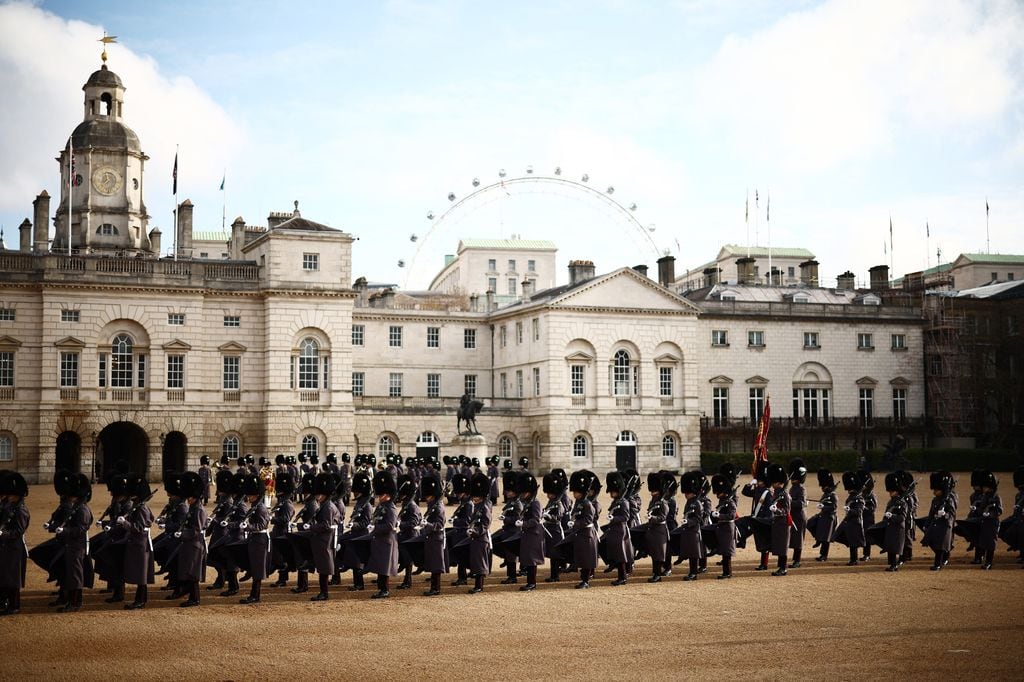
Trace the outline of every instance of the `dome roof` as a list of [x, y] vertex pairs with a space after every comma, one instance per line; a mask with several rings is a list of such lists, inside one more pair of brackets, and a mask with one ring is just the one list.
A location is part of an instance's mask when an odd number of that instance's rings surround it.
[[122, 82], [118, 75], [108, 69], [104, 63], [100, 69], [92, 73], [86, 83], [83, 89], [90, 87], [116, 87], [123, 88]]
[[93, 147], [103, 148], [126, 149], [131, 152], [141, 152], [140, 142], [136, 134], [129, 128], [120, 122], [104, 120], [89, 120], [81, 123], [76, 127], [71, 136], [71, 141], [74, 149]]

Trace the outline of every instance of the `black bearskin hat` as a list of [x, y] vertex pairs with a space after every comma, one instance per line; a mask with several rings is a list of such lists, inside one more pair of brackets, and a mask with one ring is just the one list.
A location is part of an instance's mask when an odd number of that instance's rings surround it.
[[914, 482], [913, 475], [909, 472], [904, 470], [900, 470], [895, 472], [899, 478], [901, 488], [905, 491], [910, 489]]
[[720, 467], [718, 473], [728, 478], [733, 482], [731, 485], [735, 485], [739, 472], [734, 464], [730, 462], [725, 462]]
[[0, 495], [12, 495], [22, 497], [26, 497], [29, 491], [26, 481], [20, 473], [15, 471], [5, 471], [0, 473]]
[[421, 494], [425, 497], [431, 497], [438, 498], [441, 494], [441, 485], [439, 479], [432, 475], [423, 478], [421, 482]]
[[795, 458], [790, 462], [789, 471], [789, 480], [798, 483], [802, 484], [806, 481], [807, 469], [802, 459], [800, 458]]
[[243, 476], [240, 480], [241, 494], [246, 496], [263, 495], [265, 488], [265, 482], [258, 476], [250, 474]]
[[115, 473], [108, 478], [107, 487], [112, 497], [118, 497], [128, 495], [129, 475], [122, 473]]
[[623, 476], [625, 484], [624, 495], [634, 495], [642, 488], [641, 479], [638, 472], [635, 468], [630, 468], [623, 471]]
[[986, 472], [983, 468], [971, 471], [970, 482], [971, 487], [979, 488], [983, 487], [983, 479]]
[[479, 458], [475, 457], [473, 457], [470, 462], [473, 467], [478, 468], [480, 467], [480, 463]]
[[344, 463], [348, 463], [351, 461], [351, 457], [349, 453], [345, 452], [343, 453], [342, 454], [342, 460]]
[[861, 481], [861, 485], [862, 489], [865, 494], [870, 493], [874, 488], [874, 478], [870, 471], [865, 469], [861, 469], [856, 472]]
[[453, 494], [460, 495], [469, 492], [469, 479], [465, 474], [457, 473], [452, 476], [451, 483]]
[[986, 470], [983, 478], [982, 479], [982, 488], [992, 488], [993, 490], [997, 489], [998, 485], [998, 479], [992, 471]]
[[931, 473], [930, 478], [930, 489], [935, 490], [939, 490], [943, 492], [949, 492], [952, 488], [952, 476], [948, 472], [942, 471]]
[[647, 480], [647, 485], [648, 491], [652, 493], [656, 492], [660, 494], [662, 492], [663, 480], [660, 472], [655, 472], [653, 471], [648, 473]]
[[538, 488], [538, 484], [536, 479], [531, 472], [522, 472], [517, 476], [516, 489], [518, 494], [527, 494], [531, 496], [536, 495]]
[[478, 473], [473, 475], [470, 481], [470, 497], [477, 498], [485, 498], [488, 496], [490, 488], [490, 479], [484, 473]]
[[521, 468], [528, 468], [529, 466], [529, 458], [524, 456], [519, 458], [518, 463]]
[[201, 498], [205, 488], [203, 481], [196, 472], [185, 472], [180, 475], [180, 484], [181, 496], [185, 498]]
[[245, 457], [245, 463], [248, 465], [255, 465], [255, 457], [251, 454], [246, 454]]
[[301, 487], [303, 494], [308, 495], [313, 494], [313, 488], [317, 474], [311, 471], [302, 475], [301, 480]]
[[91, 485], [88, 477], [81, 473], [74, 475], [68, 494], [71, 497], [75, 497], [87, 501], [91, 499], [92, 492]]
[[757, 460], [754, 474], [754, 478], [758, 481], [763, 482], [767, 482], [767, 470], [768, 462], [764, 460]]
[[901, 478], [899, 472], [891, 472], [886, 474], [884, 482], [886, 492], [896, 492], [903, 493], [904, 489], [902, 485]]
[[623, 494], [626, 486], [626, 482], [622, 474], [617, 471], [609, 471], [606, 476], [606, 488], [609, 493], [616, 493]]
[[264, 467], [269, 466], [271, 462], [269, 458], [265, 456], [260, 456], [259, 461], [259, 463], [260, 467]]
[[[182, 488], [182, 483], [181, 474], [177, 473], [171, 473], [165, 477], [164, 487], [169, 497], [176, 497], [180, 498], [184, 496]], [[230, 473], [226, 472], [230, 478]]]
[[509, 493], [517, 493], [517, 472], [507, 470], [502, 473], [502, 494], [505, 495]]
[[602, 484], [600, 478], [592, 472], [588, 471], [590, 478], [590, 484], [588, 492], [588, 496], [592, 499], [599, 495], [602, 489]]
[[681, 476], [679, 488], [680, 492], [684, 494], [699, 494], [701, 486], [701, 481], [704, 479], [703, 475], [698, 472], [686, 472]]
[[542, 488], [544, 493], [547, 494], [560, 495], [564, 488], [559, 488], [559, 482], [560, 480], [558, 476], [552, 473], [548, 473], [543, 476], [542, 481]]
[[243, 483], [246, 476], [249, 475], [246, 470], [239, 470], [233, 475], [230, 488], [230, 494], [237, 496], [243, 494]]
[[503, 462], [503, 468], [507, 470], [513, 469], [512, 468], [513, 464], [511, 459], [506, 458]]
[[220, 459], [220, 465], [223, 466], [229, 466], [231, 461], [231, 459], [228, 455], [224, 454], [223, 454]]
[[292, 455], [286, 455], [286, 463], [289, 465], [295, 465], [297, 462], [296, 456]]
[[202, 455], [200, 458], [200, 465], [209, 465], [211, 464], [211, 460], [209, 456], [210, 455]]
[[319, 457], [318, 455], [314, 453], [309, 455], [309, 460], [310, 464], [314, 465], [314, 466], [319, 464]]
[[327, 462], [336, 463], [337, 461], [337, 457], [335, 453], [331, 452], [326, 456], [326, 460]]
[[369, 475], [365, 472], [360, 471], [353, 476], [352, 485], [352, 492], [357, 495], [369, 495], [371, 491], [371, 480]]
[[397, 491], [396, 481], [387, 471], [379, 471], [374, 475], [372, 483], [373, 490], [375, 495], [388, 495], [394, 497]]
[[282, 465], [286, 463], [286, 458], [284, 454], [278, 454], [275, 458], [275, 464], [280, 465]]
[[662, 486], [662, 494], [666, 499], [674, 496], [678, 490], [679, 485], [673, 472], [665, 470], [660, 471]]
[[442, 457], [442, 461], [444, 465], [448, 466], [451, 462], [451, 458], [447, 455], [446, 455]]
[[302, 452], [298, 453], [298, 461], [302, 463], [306, 463], [308, 460], [308, 456], [305, 452]]
[[788, 476], [786, 470], [782, 465], [775, 463], [769, 463], [766, 467], [766, 479], [769, 484], [782, 483], [784, 484], [788, 482]]
[[317, 474], [313, 482], [312, 491], [313, 495], [322, 495], [329, 496], [334, 492], [335, 486], [335, 482], [330, 473], [324, 472], [323, 473]]
[[855, 491], [859, 493], [862, 489], [862, 481], [857, 472], [851, 471], [843, 472], [842, 479], [844, 490], [851, 492]]
[[402, 474], [398, 477], [396, 489], [398, 496], [403, 499], [411, 499], [415, 491], [416, 487], [411, 475], [407, 474]]
[[54, 490], [59, 497], [64, 497], [69, 496], [75, 474], [70, 471], [63, 469], [55, 471], [53, 482]]
[[731, 494], [733, 489], [734, 481], [729, 477], [720, 473], [712, 476], [711, 483], [712, 492], [716, 495], [723, 494]]
[[149, 484], [144, 477], [136, 474], [130, 474], [126, 490], [127, 495], [138, 498], [144, 501], [149, 499], [154, 493]]
[[585, 470], [580, 470], [572, 473], [569, 480], [569, 488], [571, 492], [580, 493], [586, 495], [590, 487], [590, 472]]
[[834, 490], [836, 487], [836, 483], [833, 475], [828, 469], [819, 469], [817, 473], [818, 485], [824, 490]]
[[287, 471], [279, 472], [275, 477], [275, 493], [277, 497], [283, 497], [292, 495], [295, 491], [295, 482], [291, 473]]
[[218, 494], [232, 494], [232, 484], [234, 476], [231, 472], [226, 469], [219, 469], [215, 476], [215, 483]]

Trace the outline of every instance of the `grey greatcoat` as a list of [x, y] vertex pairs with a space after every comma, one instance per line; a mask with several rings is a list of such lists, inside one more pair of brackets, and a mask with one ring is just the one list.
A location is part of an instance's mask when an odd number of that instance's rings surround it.
[[823, 492], [819, 503], [820, 507], [817, 523], [814, 533], [815, 544], [830, 543], [837, 526], [836, 519], [836, 512], [838, 504], [837, 498], [835, 492]]
[[723, 557], [733, 557], [736, 552], [736, 530], [735, 521], [737, 513], [736, 503], [731, 497], [727, 496], [720, 499], [716, 510], [717, 516], [715, 529], [719, 555]]
[[[951, 551], [953, 538], [953, 529], [956, 513], [956, 505], [951, 495], [945, 494], [933, 498], [929, 513], [923, 541], [924, 545], [935, 551]], [[940, 510], [944, 512], [943, 516], [939, 515]]]
[[193, 505], [188, 505], [184, 502], [180, 502], [177, 513], [181, 513], [180, 507], [186, 507], [185, 520], [180, 529], [180, 546], [177, 557], [178, 561], [178, 570], [177, 579], [181, 581], [194, 581], [203, 582], [205, 578], [205, 573], [207, 549], [204, 537], [204, 530], [207, 523], [207, 513], [199, 500]]
[[125, 531], [124, 545], [125, 545], [123, 573], [123, 579], [125, 583], [137, 585], [154, 584], [154, 563], [151, 540], [151, 529], [154, 519], [153, 513], [145, 503], [140, 501], [133, 507], [118, 525]]
[[24, 540], [24, 534], [30, 522], [30, 513], [22, 500], [15, 503], [4, 502], [0, 510], [0, 589], [20, 589], [24, 587], [24, 581], [27, 562], [27, 552]]
[[309, 539], [310, 549], [316, 572], [321, 575], [333, 575], [335, 568], [335, 546], [339, 521], [337, 507], [327, 499], [318, 508], [309, 529]]
[[693, 497], [685, 502], [682, 521], [679, 527], [679, 557], [686, 559], [698, 559], [706, 555], [701, 539], [702, 506], [698, 497]]
[[543, 525], [547, 532], [545, 535], [547, 539], [545, 546], [545, 555], [549, 557], [555, 557], [556, 553], [555, 546], [564, 539], [565, 527], [563, 520], [565, 513], [559, 497], [549, 500], [542, 513]]
[[614, 565], [633, 562], [633, 555], [628, 526], [630, 511], [630, 504], [628, 500], [621, 498], [617, 498], [612, 501], [608, 510], [610, 521], [606, 527], [602, 540], [605, 544], [605, 555], [608, 565]]
[[[878, 499], [873, 489], [871, 491], [863, 495], [865, 505], [863, 515], [863, 526], [865, 530], [869, 528], [876, 523], [876, 515], [878, 504]], [[865, 547], [870, 544], [865, 536]]]
[[487, 576], [490, 571], [491, 539], [489, 529], [491, 523], [492, 507], [489, 499], [485, 498], [480, 504], [473, 504], [473, 516], [466, 533], [470, 537], [469, 566], [470, 574]]
[[435, 499], [427, 508], [424, 518], [422, 531], [424, 535], [424, 561], [423, 570], [432, 573], [448, 573], [449, 560], [445, 529], [446, 521], [446, 512], [443, 502], [439, 499]]
[[891, 497], [887, 504], [884, 517], [886, 524], [884, 538], [884, 550], [897, 556], [903, 554], [906, 537], [905, 527], [908, 510], [905, 499], [901, 496]]
[[833, 535], [832, 541], [839, 542], [850, 547], [863, 547], [865, 543], [865, 536], [863, 520], [863, 512], [865, 505], [863, 497], [860, 492], [851, 492], [846, 501], [846, 513], [842, 522]]
[[394, 576], [398, 574], [399, 558], [399, 548], [397, 536], [398, 514], [394, 503], [390, 500], [377, 506], [373, 512], [370, 546], [370, 554], [365, 570], [380, 576]]
[[271, 516], [261, 497], [254, 506], [249, 510], [245, 519], [247, 536], [247, 550], [250, 567], [249, 572], [252, 579], [265, 580], [269, 574], [270, 536], [269, 532]]
[[535, 497], [524, 507], [521, 517], [522, 521], [519, 557], [520, 564], [525, 567], [542, 565], [545, 560], [545, 533], [542, 521], [542, 514], [540, 502]]
[[789, 519], [791, 507], [791, 499], [789, 493], [784, 487], [773, 491], [772, 503], [768, 506], [771, 513], [771, 553], [775, 556], [787, 556], [790, 540], [790, 528]]
[[806, 490], [803, 484], [797, 483], [793, 483], [790, 488], [790, 494], [791, 504], [790, 511], [793, 522], [793, 525], [790, 530], [789, 548], [796, 550], [802, 550], [807, 521], [806, 510], [807, 505]]
[[976, 544], [977, 548], [984, 551], [995, 550], [1000, 523], [999, 519], [1003, 512], [1001, 498], [996, 492], [983, 494], [977, 505], [981, 511], [981, 524]]
[[575, 563], [578, 569], [596, 569], [598, 562], [598, 546], [595, 524], [594, 507], [588, 499], [584, 498], [577, 501], [572, 511], [572, 524], [568, 532], [573, 536], [573, 546]]
[[669, 508], [667, 504], [660, 496], [652, 497], [648, 505], [648, 518], [646, 534], [646, 550], [652, 561], [662, 562], [667, 560], [668, 550], [669, 530], [667, 524]]
[[90, 565], [85, 564], [92, 561], [87, 552], [87, 534], [93, 522], [93, 515], [87, 504], [79, 503], [72, 508], [69, 516], [65, 521], [62, 527], [62, 531], [56, 535], [65, 548], [65, 569], [61, 585], [64, 590], [74, 590], [92, 587], [91, 580], [92, 573]]

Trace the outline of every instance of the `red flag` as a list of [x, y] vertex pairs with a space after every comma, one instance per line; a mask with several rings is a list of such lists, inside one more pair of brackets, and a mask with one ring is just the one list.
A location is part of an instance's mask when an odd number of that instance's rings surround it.
[[770, 424], [770, 395], [766, 400], [763, 412], [759, 421], [758, 429], [753, 448], [752, 476], [756, 476], [759, 461], [767, 462], [768, 458], [767, 451], [767, 440]]

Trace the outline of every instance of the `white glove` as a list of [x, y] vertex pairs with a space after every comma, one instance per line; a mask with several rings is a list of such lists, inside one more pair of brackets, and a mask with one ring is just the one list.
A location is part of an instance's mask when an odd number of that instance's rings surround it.
[[48, 531], [49, 529], [50, 531], [50, 523], [48, 522], [44, 522], [42, 525], [43, 529]]
[[64, 530], [63, 526], [60, 526], [56, 528], [55, 533], [57, 534], [61, 534], [65, 531]]
[[885, 512], [884, 516], [887, 520], [888, 519], [892, 518], [893, 514], [890, 512]]
[[982, 516], [987, 518], [991, 516], [992, 515], [988, 512], [984, 512]]
[[518, 527], [522, 527], [523, 525], [523, 521], [520, 519], [515, 521], [515, 526]]
[[941, 509], [936, 512], [936, 516], [941, 518], [946, 516], [946, 511], [943, 509]]
[[243, 530], [247, 529], [249, 525], [247, 521], [244, 521], [239, 524], [239, 528]]
[[222, 527], [226, 527], [228, 526], [228, 522], [226, 520], [222, 520], [220, 523], [221, 528]]
[[776, 505], [774, 504], [773, 504], [769, 507], [769, 511], [773, 513], [774, 513], [778, 512], [778, 509]]
[[817, 508], [822, 509], [824, 508], [824, 505], [820, 503], [818, 505], [817, 503]]
[[720, 516], [719, 512], [715, 511], [712, 511], [711, 513], [711, 517], [713, 518], [717, 518]]
[[309, 530], [311, 524], [305, 523], [302, 524], [302, 529], [305, 530]]
[[375, 529], [375, 525], [373, 524], [369, 524], [366, 528], [368, 533], [372, 533], [374, 530]]
[[158, 520], [157, 525], [160, 529], [164, 529], [166, 524], [165, 523], [164, 521], [159, 521]]
[[121, 516], [117, 517], [116, 523], [120, 524], [124, 524], [126, 522], [126, 518], [124, 516]]
[[844, 508], [845, 511], [850, 511], [850, 507], [849, 505], [845, 505]]
[[103, 521], [96, 521], [95, 526], [98, 527], [103, 527]]

